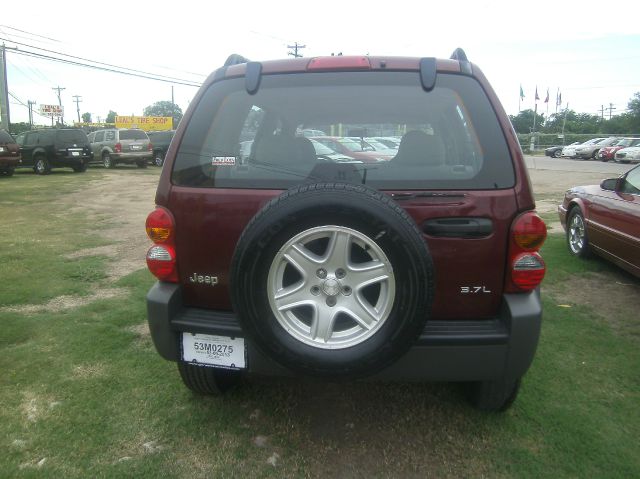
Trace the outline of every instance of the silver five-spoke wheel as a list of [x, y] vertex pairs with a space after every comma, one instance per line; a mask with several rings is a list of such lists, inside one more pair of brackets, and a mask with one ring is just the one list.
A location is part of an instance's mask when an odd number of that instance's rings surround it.
[[580, 213], [577, 213], [572, 216], [569, 227], [568, 242], [571, 253], [578, 254], [582, 253], [585, 246], [585, 239], [586, 241], [584, 221]]
[[390, 314], [395, 299], [395, 281], [392, 266], [384, 251], [370, 238], [355, 230], [340, 226], [322, 226], [309, 229], [298, 234], [285, 243], [276, 255], [270, 266], [268, 277], [268, 292], [271, 309], [279, 323], [291, 336], [308, 345], [323, 349], [343, 349], [359, 344], [376, 334]]

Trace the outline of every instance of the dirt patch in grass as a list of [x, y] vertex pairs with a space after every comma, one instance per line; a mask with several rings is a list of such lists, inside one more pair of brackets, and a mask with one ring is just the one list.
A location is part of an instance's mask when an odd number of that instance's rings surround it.
[[98, 377], [102, 377], [106, 375], [106, 366], [102, 363], [96, 363], [94, 364], [82, 364], [74, 367], [72, 374], [74, 379], [89, 379]]
[[77, 296], [65, 295], [54, 298], [43, 304], [31, 304], [15, 306], [8, 306], [0, 308], [0, 313], [36, 314], [46, 312], [51, 313], [55, 313], [83, 306], [99, 300], [110, 299], [124, 296], [128, 291], [123, 288], [108, 288], [97, 290], [86, 296]]
[[574, 307], [579, 306], [586, 306], [605, 320], [617, 333], [625, 335], [634, 335], [640, 339], [640, 317], [637, 313], [640, 309], [640, 281], [621, 271], [617, 273], [589, 273], [572, 276], [570, 281], [549, 285], [543, 282], [542, 293], [552, 295], [559, 305]]
[[77, 211], [87, 215], [89, 222], [95, 224], [95, 232], [108, 241], [114, 241], [112, 245], [78, 251], [68, 256], [76, 258], [87, 256], [103, 255], [110, 258], [106, 272], [110, 281], [116, 281], [130, 273], [145, 267], [145, 255], [150, 243], [146, 236], [144, 225], [146, 217], [154, 207], [155, 190], [158, 182], [158, 176], [136, 174], [137, 171], [107, 171], [102, 178], [90, 181], [74, 193], [63, 197], [62, 202], [68, 205], [72, 212]]

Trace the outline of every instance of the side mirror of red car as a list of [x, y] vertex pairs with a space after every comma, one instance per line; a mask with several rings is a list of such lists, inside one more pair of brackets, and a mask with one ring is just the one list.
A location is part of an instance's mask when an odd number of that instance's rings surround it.
[[612, 191], [616, 191], [618, 183], [619, 178], [614, 178], [612, 179], [606, 179], [601, 182], [600, 187], [604, 190]]

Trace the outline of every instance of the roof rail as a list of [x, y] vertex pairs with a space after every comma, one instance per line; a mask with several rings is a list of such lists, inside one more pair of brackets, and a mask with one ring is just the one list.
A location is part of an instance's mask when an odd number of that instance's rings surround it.
[[471, 65], [468, 59], [466, 54], [462, 48], [456, 48], [452, 54], [450, 59], [459, 61], [460, 65], [461, 72], [470, 75], [472, 75]]
[[467, 58], [466, 54], [462, 48], [456, 48], [452, 54], [450, 58], [451, 59], [453, 60], [464, 61], [468, 62], [468, 58]]
[[231, 54], [227, 59], [224, 64], [225, 67], [238, 64], [247, 63], [249, 62], [249, 60], [243, 56], [238, 54]]

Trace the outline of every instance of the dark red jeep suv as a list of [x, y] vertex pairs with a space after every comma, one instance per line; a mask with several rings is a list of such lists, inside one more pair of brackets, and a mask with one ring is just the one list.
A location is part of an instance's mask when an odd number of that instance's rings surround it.
[[[539, 287], [546, 267], [538, 252], [546, 236], [546, 227], [534, 210], [533, 194], [519, 144], [502, 106], [481, 71], [458, 48], [450, 59], [356, 56], [319, 57], [256, 62], [234, 55], [208, 78], [192, 102], [168, 150], [156, 195], [157, 208], [147, 217], [146, 229], [154, 244], [147, 253], [148, 268], [159, 280], [147, 294], [148, 319], [154, 344], [161, 356], [176, 363], [185, 386], [199, 393], [219, 394], [246, 375], [314, 376], [329, 379], [468, 381], [473, 402], [483, 410], [504, 410], [511, 404], [536, 351], [542, 315]], [[401, 139], [396, 156], [380, 162], [334, 162], [329, 155], [318, 155], [309, 139], [297, 133], [307, 129], [322, 130], [332, 137], [383, 136]], [[240, 155], [240, 143], [252, 142], [249, 154]]]

